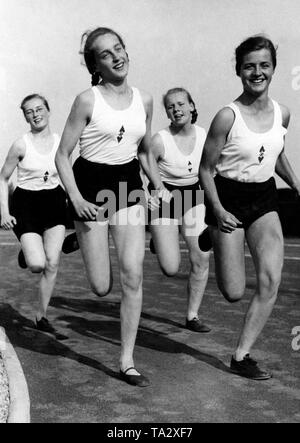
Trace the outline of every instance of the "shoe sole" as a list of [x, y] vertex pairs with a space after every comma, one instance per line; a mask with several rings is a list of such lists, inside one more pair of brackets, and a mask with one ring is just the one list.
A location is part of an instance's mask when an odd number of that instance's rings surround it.
[[[128, 376], [121, 371], [120, 372], [120, 379], [125, 382], [131, 386], [140, 387], [142, 388], [147, 387], [151, 385], [150, 381], [143, 379], [145, 380], [141, 383], [145, 383], [143, 384], [139, 384], [137, 380], [135, 381], [129, 378], [131, 376]], [[139, 377], [138, 375], [137, 377]]]
[[198, 331], [200, 330], [195, 330], [188, 327], [186, 327], [184, 328], [192, 332], [201, 333], [207, 333], [211, 332], [211, 328], [210, 330], [207, 330], [203, 331], [205, 330]]
[[252, 377], [248, 375], [244, 374], [243, 374], [237, 370], [230, 368], [231, 373], [232, 373], [241, 377], [246, 378], [251, 380], [260, 381], [265, 381], [270, 379], [274, 377], [271, 374], [269, 375], [258, 377]]

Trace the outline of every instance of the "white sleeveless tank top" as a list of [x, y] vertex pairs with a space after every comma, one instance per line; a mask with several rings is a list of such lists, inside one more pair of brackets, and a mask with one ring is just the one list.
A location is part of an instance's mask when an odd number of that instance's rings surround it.
[[203, 149], [204, 144], [206, 137], [206, 131], [202, 128], [196, 125], [194, 125], [196, 132], [196, 139], [193, 151], [188, 156], [182, 153], [177, 146], [174, 138], [170, 132], [169, 128], [165, 128], [159, 132], [163, 142], [165, 152], [163, 158], [158, 162], [158, 166], [161, 176], [162, 181], [175, 186], [187, 186], [192, 185], [198, 182], [198, 172]]
[[91, 120], [82, 133], [79, 144], [81, 156], [88, 161], [113, 165], [128, 163], [137, 157], [138, 146], [146, 132], [146, 114], [140, 93], [137, 88], [132, 87], [133, 95], [132, 101], [129, 107], [124, 110], [114, 110], [104, 99], [99, 88], [96, 86], [92, 88], [95, 98], [94, 106]]
[[55, 156], [60, 142], [60, 138], [57, 134], [53, 134], [54, 138], [54, 141], [52, 149], [48, 154], [42, 154], [37, 151], [27, 133], [23, 137], [26, 149], [24, 157], [19, 163], [17, 169], [17, 186], [23, 189], [37, 191], [47, 189], [55, 189], [60, 183], [58, 173], [55, 164]]
[[284, 137], [287, 131], [282, 124], [282, 115], [280, 107], [278, 103], [272, 100], [274, 111], [274, 119], [272, 128], [268, 131], [263, 133], [257, 133], [250, 130], [247, 126], [237, 105], [232, 103], [227, 106], [231, 108], [235, 115], [235, 120], [229, 134], [216, 167], [216, 172], [223, 177], [243, 182], [265, 182], [274, 175], [276, 162], [284, 146]]

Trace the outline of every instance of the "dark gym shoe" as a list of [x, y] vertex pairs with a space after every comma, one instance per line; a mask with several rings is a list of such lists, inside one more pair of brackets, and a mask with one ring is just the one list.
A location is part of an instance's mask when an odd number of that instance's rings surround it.
[[23, 269], [26, 269], [27, 267], [27, 265], [24, 254], [22, 250], [23, 249], [21, 249], [18, 255], [18, 262], [19, 266]]
[[40, 331], [48, 333], [55, 334], [56, 332], [54, 328], [45, 317], [43, 317], [39, 320], [40, 321], [36, 320], [36, 328]]
[[40, 330], [39, 331], [51, 334], [59, 341], [67, 340], [69, 337], [58, 332], [56, 330], [49, 322], [44, 316], [42, 319], [38, 321], [36, 319], [36, 329]]
[[149, 247], [152, 254], [156, 254], [156, 252], [153, 240], [151, 237], [149, 244]]
[[272, 378], [272, 374], [260, 369], [256, 361], [251, 358], [249, 354], [247, 354], [242, 361], [236, 361], [232, 356], [230, 368], [232, 372], [243, 377], [255, 380], [267, 380]]
[[212, 250], [212, 243], [208, 228], [206, 228], [200, 235], [198, 239], [198, 243], [200, 250], [204, 252], [208, 252], [211, 248]]
[[63, 253], [68, 254], [74, 252], [79, 249], [79, 245], [76, 232], [73, 233], [69, 235], [65, 238], [63, 243], [62, 248]]
[[131, 385], [141, 387], [146, 387], [150, 385], [150, 382], [148, 378], [140, 374], [141, 375], [133, 375], [127, 374], [128, 371], [132, 369], [136, 369], [133, 367], [129, 367], [124, 371], [120, 370], [120, 378], [124, 381]]
[[211, 327], [210, 329], [206, 324], [202, 323], [198, 317], [193, 318], [195, 319], [190, 320], [186, 319], [186, 328], [192, 331], [202, 333], [207, 333], [211, 331]]

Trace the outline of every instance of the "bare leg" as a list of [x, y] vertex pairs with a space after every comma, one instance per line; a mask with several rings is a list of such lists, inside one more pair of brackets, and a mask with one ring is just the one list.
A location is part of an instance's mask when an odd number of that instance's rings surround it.
[[44, 231], [44, 237], [43, 235], [45, 256], [45, 265], [39, 285], [39, 307], [36, 317], [38, 321], [43, 317], [47, 318], [47, 311], [52, 294], [55, 286], [59, 263], [62, 244], [64, 239], [65, 231], [65, 227], [60, 225]]
[[241, 360], [251, 349], [266, 323], [272, 311], [277, 298], [278, 289], [281, 279], [281, 275], [283, 263], [283, 236], [280, 221], [277, 213], [273, 212], [267, 214], [259, 219], [251, 225], [247, 232], [247, 239], [254, 262], [257, 276], [257, 287], [245, 318], [244, 326], [240, 337], [235, 355], [236, 360]]
[[112, 285], [112, 278], [110, 262], [108, 236], [108, 223], [90, 222], [83, 222], [75, 221], [75, 225], [77, 236], [87, 275], [88, 280], [91, 286], [92, 291], [97, 295], [101, 297], [106, 295], [110, 292]]
[[178, 271], [180, 264], [181, 257], [180, 256], [179, 239], [179, 235], [178, 222], [171, 219], [165, 219], [156, 219], [150, 226], [150, 230], [154, 244], [158, 261], [162, 270], [164, 274], [170, 277], [175, 275]]
[[22, 249], [27, 265], [29, 269], [32, 273], [40, 273], [44, 271], [46, 260], [43, 242], [43, 238], [39, 234], [35, 233], [26, 233], [21, 236], [20, 240]]
[[210, 252], [203, 252], [199, 249], [198, 242], [198, 238], [200, 234], [205, 227], [204, 222], [205, 209], [204, 205], [198, 205], [187, 212], [184, 216], [182, 222], [181, 231], [189, 250], [189, 257], [191, 266], [187, 289], [188, 295], [187, 320], [192, 320], [198, 317], [198, 313], [207, 283], [209, 270], [209, 262]]
[[240, 300], [244, 294], [246, 281], [245, 274], [245, 258], [244, 251], [245, 247], [244, 243], [245, 235], [243, 229], [237, 229], [231, 233], [224, 233], [215, 227], [210, 227], [210, 232], [213, 242], [215, 265], [215, 269], [218, 286], [223, 295], [228, 301], [232, 303]]
[[[118, 256], [120, 271], [120, 279], [123, 293], [121, 304], [121, 346], [120, 367], [122, 371], [134, 366], [133, 354], [142, 306], [142, 293], [143, 265], [145, 245], [145, 224], [144, 208], [138, 205], [128, 208], [122, 209], [113, 216], [111, 222], [111, 231], [113, 239], [115, 243]], [[133, 375], [139, 374], [135, 370], [131, 370], [128, 374]]]

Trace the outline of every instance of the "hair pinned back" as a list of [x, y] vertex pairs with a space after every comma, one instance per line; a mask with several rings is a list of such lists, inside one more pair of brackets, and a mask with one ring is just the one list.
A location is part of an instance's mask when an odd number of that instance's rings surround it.
[[89, 72], [92, 76], [92, 84], [93, 86], [98, 84], [101, 77], [101, 73], [97, 72], [96, 64], [96, 60], [93, 46], [96, 39], [100, 36], [108, 34], [111, 34], [116, 36], [120, 42], [123, 48], [125, 49], [125, 45], [123, 40], [118, 33], [113, 30], [109, 28], [103, 27], [99, 27], [92, 31], [88, 30], [83, 33], [81, 37], [81, 44], [79, 53], [83, 56], [82, 64], [86, 66]]
[[84, 49], [88, 35], [92, 32], [91, 30], [87, 30], [82, 34], [81, 39], [79, 53], [81, 57], [81, 59], [80, 63], [84, 66], [86, 66], [86, 64], [84, 58]]
[[180, 87], [176, 87], [169, 90], [163, 96], [163, 104], [166, 110], [166, 101], [169, 95], [176, 93], [180, 93], [182, 92], [186, 94], [188, 99], [189, 103], [193, 105], [194, 108], [192, 112], [191, 111], [192, 116], [191, 123], [193, 124], [197, 121], [198, 115], [195, 104], [192, 98], [190, 93], [184, 88]]
[[240, 73], [241, 67], [243, 63], [244, 57], [251, 52], [263, 49], [266, 49], [270, 51], [271, 56], [274, 69], [276, 68], [277, 62], [277, 49], [272, 42], [266, 35], [262, 34], [258, 34], [251, 37], [245, 40], [237, 47], [235, 51], [236, 65], [235, 70], [236, 68], [236, 73], [239, 77]]
[[24, 107], [27, 102], [33, 99], [40, 99], [44, 104], [47, 110], [50, 112], [50, 108], [48, 102], [45, 97], [39, 94], [35, 93], [27, 96], [22, 100], [20, 107], [24, 113]]

